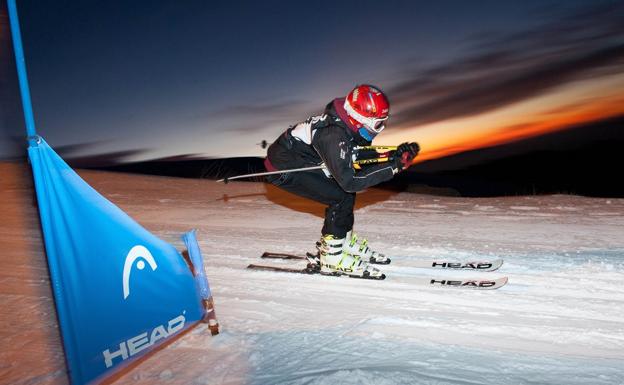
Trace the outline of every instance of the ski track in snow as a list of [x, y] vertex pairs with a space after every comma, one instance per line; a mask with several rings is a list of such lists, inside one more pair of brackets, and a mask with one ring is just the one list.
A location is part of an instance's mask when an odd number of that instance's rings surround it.
[[[232, 183], [227, 186], [206, 184], [206, 198], [185, 205], [179, 200], [163, 201], [165, 214], [158, 214], [163, 227], [183, 218], [185, 225], [200, 227], [199, 236], [223, 334], [211, 339], [201, 327], [166, 349], [202, 349], [228, 363], [227, 368], [208, 366], [196, 383], [305, 384], [624, 384], [624, 218], [624, 200], [593, 199], [573, 196], [519, 197], [482, 199], [448, 198], [403, 193], [397, 194], [374, 189], [357, 197], [356, 231], [368, 236], [372, 246], [392, 256], [393, 264], [380, 267], [389, 277], [383, 282], [245, 270], [249, 263], [302, 266], [300, 261], [260, 260], [259, 255], [266, 250], [301, 254], [312, 249], [322, 224], [322, 207], [259, 183]], [[434, 272], [440, 276], [510, 277], [508, 285], [496, 291], [476, 291], [410, 286], [410, 280], [433, 272], [411, 266], [414, 261], [435, 258], [463, 261], [502, 258], [506, 261], [498, 272]]]
[[[300, 267], [301, 262], [260, 260], [263, 250], [299, 253], [311, 250], [321, 231], [323, 207], [261, 183], [232, 182], [227, 185], [204, 181], [84, 171], [79, 173], [93, 186], [148, 229], [181, 249], [180, 233], [196, 227], [222, 332], [213, 338], [201, 324], [124, 375], [115, 383], [124, 384], [475, 384], [624, 384], [624, 199], [595, 199], [563, 195], [530, 197], [478, 198], [437, 197], [372, 189], [357, 196], [356, 231], [369, 238], [371, 246], [390, 255], [393, 264], [378, 267], [389, 275], [385, 282], [245, 270], [250, 262]], [[509, 284], [496, 291], [481, 291], [411, 286], [409, 281], [433, 273], [415, 266], [415, 261], [433, 258], [463, 261], [503, 258], [506, 263], [496, 272], [434, 272], [441, 276], [509, 277]]]

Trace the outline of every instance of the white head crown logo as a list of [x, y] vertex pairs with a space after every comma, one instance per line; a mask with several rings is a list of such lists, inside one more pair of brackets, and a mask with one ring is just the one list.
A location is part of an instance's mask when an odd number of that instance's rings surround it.
[[142, 260], [139, 260], [136, 265], [139, 270], [143, 270], [145, 267], [145, 263], [143, 260], [147, 261], [153, 271], [157, 269], [157, 265], [152, 255], [148, 249], [140, 245], [135, 245], [130, 251], [126, 257], [123, 270], [123, 288], [124, 300], [128, 297], [130, 293], [130, 288], [129, 283], [131, 270], [134, 263], [138, 258], [142, 258]]

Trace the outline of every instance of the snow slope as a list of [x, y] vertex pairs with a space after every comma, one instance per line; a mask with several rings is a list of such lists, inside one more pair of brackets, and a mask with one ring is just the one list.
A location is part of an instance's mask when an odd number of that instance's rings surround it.
[[[120, 378], [117, 383], [228, 384], [624, 384], [624, 199], [594, 199], [572, 196], [514, 197], [491, 199], [446, 198], [372, 189], [358, 196], [356, 231], [368, 237], [372, 246], [392, 256], [393, 264], [381, 267], [389, 277], [384, 281], [364, 281], [355, 279], [297, 275], [245, 270], [247, 264], [263, 262], [258, 257], [265, 250], [299, 253], [310, 249], [320, 234], [323, 207], [260, 183], [233, 182], [225, 186], [211, 181], [187, 180], [96, 172], [80, 172], [87, 181], [154, 233], [180, 246], [177, 233], [195, 227], [201, 244], [222, 333], [212, 338], [201, 325]], [[461, 260], [502, 257], [506, 262], [499, 271], [488, 273], [450, 272], [448, 276], [509, 276], [509, 284], [495, 292], [416, 287], [409, 280], [430, 273], [414, 267], [415, 261], [435, 257]], [[296, 261], [263, 261], [283, 265], [297, 265]]]
[[[217, 351], [227, 363], [223, 368], [206, 368], [197, 383], [306, 384], [368, 383], [373, 384], [470, 384], [475, 383], [624, 384], [624, 217], [624, 201], [563, 196], [486, 199], [445, 198], [371, 190], [359, 196], [355, 230], [369, 237], [371, 245], [392, 255], [393, 263], [383, 268], [389, 278], [381, 282], [314, 276], [304, 276], [244, 270], [247, 263], [258, 263], [262, 250], [293, 252], [309, 251], [320, 232], [322, 207], [260, 183], [232, 183], [226, 186], [205, 181], [196, 183], [205, 193], [188, 203], [171, 195], [160, 210], [142, 216], [147, 222], [180, 223], [198, 226], [208, 272], [224, 333], [213, 340], [195, 332], [173, 347], [205, 349], [207, 355]], [[414, 260], [433, 257], [464, 259], [504, 257], [506, 262], [501, 270], [486, 275], [510, 277], [510, 284], [497, 291], [464, 291], [410, 286], [410, 279], [429, 272], [411, 267]], [[465, 277], [472, 273], [454, 272]], [[291, 261], [281, 265], [298, 265]]]

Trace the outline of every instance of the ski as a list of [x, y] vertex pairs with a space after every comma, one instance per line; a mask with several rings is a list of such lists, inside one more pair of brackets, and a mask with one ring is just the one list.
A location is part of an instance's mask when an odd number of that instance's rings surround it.
[[269, 252], [264, 252], [261, 256], [261, 258], [272, 259], [276, 259], [297, 260], [303, 260], [307, 259], [307, 257], [298, 255], [285, 253]]
[[[445, 277], [414, 277], [410, 278], [410, 284], [414, 285], [434, 287], [447, 287], [482, 290], [490, 290], [497, 289], [505, 285], [508, 281], [507, 277], [492, 279], [471, 278], [469, 279]], [[285, 267], [250, 264], [247, 268], [253, 270], [268, 271], [286, 273], [291, 273], [313, 275], [315, 274], [333, 276], [345, 276], [360, 279], [367, 279], [382, 280], [386, 278], [384, 274], [378, 278], [368, 277], [351, 276], [345, 273], [343, 274], [339, 273], [329, 274], [322, 273], [318, 268], [312, 267], [310, 264], [304, 268], [293, 268]]]
[[[468, 271], [472, 270], [477, 271], [494, 271], [500, 268], [504, 262], [502, 258], [489, 261], [473, 261], [465, 262], [442, 260], [422, 260], [410, 261], [410, 267], [421, 268], [426, 268], [442, 270], [461, 270]], [[271, 252], [264, 252], [261, 256], [262, 259], [303, 260], [310, 259], [307, 257], [294, 254]]]
[[[450, 278], [443, 278], [429, 277], [427, 278], [420, 278], [419, 282], [426, 285], [431, 286], [451, 287], [484, 290], [490, 290], [497, 289], [507, 284], [508, 280], [507, 276], [495, 279], [478, 279], [472, 278], [468, 279]], [[410, 283], [414, 283], [411, 280]]]
[[[306, 253], [306, 256], [284, 253], [268, 252], [264, 252], [261, 256], [261, 258], [266, 259], [272, 259], [295, 260], [306, 260], [310, 261], [314, 260], [318, 260], [318, 254], [314, 254], [309, 252]], [[391, 260], [388, 258], [382, 261], [376, 261], [372, 256], [368, 262], [369, 263], [374, 264], [385, 265], [390, 264]]]
[[289, 268], [283, 267], [251, 264], [247, 266], [248, 269], [257, 270], [271, 271], [276, 272], [293, 273], [313, 275], [314, 274], [329, 276], [346, 276], [352, 278], [361, 279], [378, 280], [382, 280], [387, 277], [383, 274], [377, 277], [367, 276], [360, 276], [350, 275], [347, 273], [342, 273], [338, 272], [332, 273], [327, 273], [323, 272], [316, 266], [309, 264], [304, 268]]

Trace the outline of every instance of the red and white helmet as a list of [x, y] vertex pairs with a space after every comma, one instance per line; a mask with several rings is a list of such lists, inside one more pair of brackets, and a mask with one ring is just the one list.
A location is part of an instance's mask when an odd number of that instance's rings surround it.
[[344, 108], [349, 116], [352, 124], [359, 128], [363, 127], [368, 131], [368, 135], [360, 129], [359, 131], [365, 138], [370, 140], [384, 129], [386, 121], [389, 116], [389, 102], [385, 94], [377, 88], [371, 85], [358, 85], [348, 94], [345, 100]]

